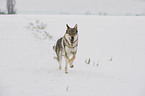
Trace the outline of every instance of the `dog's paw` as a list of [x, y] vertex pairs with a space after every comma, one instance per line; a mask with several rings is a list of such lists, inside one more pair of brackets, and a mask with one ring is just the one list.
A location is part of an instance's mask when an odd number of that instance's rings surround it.
[[68, 72], [65, 72], [65, 74], [68, 74]]
[[73, 65], [71, 66], [69, 67], [72, 68], [75, 66]]

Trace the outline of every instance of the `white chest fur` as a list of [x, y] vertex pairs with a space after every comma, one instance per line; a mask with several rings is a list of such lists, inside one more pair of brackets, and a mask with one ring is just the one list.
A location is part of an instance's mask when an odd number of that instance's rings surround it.
[[75, 52], [77, 51], [77, 47], [71, 48], [70, 48], [66, 46], [65, 49], [66, 52], [68, 56], [69, 56]]

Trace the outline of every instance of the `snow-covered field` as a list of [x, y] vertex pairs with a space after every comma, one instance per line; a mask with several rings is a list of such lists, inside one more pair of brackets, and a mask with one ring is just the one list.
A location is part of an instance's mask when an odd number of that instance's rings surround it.
[[[15, 16], [0, 16], [0, 96], [145, 96], [145, 55], [145, 17], [110, 17], [88, 16], [74, 16], [70, 15], [66, 16], [43, 15], [22, 15], [24, 16], [19, 15]], [[72, 28], [76, 24], [78, 24], [79, 34], [79, 46], [78, 50], [77, 57], [74, 63], [75, 67], [71, 69], [70, 67], [68, 70], [69, 74], [64, 74], [64, 66], [62, 70], [58, 70], [58, 65], [57, 61], [53, 58], [55, 54], [51, 47], [55, 44], [57, 39], [64, 35], [66, 28], [65, 24], [69, 24]], [[53, 36], [53, 40], [40, 40], [33, 37], [32, 31], [27, 29], [28, 23], [36, 19], [37, 19], [46, 24], [47, 24], [47, 31]], [[90, 59], [90, 64], [86, 64], [84, 61]], [[63, 67], [64, 65], [64, 59], [63, 61]]]

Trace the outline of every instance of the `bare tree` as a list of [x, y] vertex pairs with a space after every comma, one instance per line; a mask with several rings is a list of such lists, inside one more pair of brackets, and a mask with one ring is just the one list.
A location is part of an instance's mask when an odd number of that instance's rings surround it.
[[16, 14], [15, 6], [16, 2], [15, 0], [7, 0], [7, 6], [8, 14]]

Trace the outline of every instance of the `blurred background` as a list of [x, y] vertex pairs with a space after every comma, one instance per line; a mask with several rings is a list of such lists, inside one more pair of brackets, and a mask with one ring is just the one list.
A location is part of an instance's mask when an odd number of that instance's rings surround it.
[[58, 14], [65, 15], [95, 15], [114, 16], [145, 16], [145, 0], [0, 0], [0, 14], [45, 14], [60, 15]]

